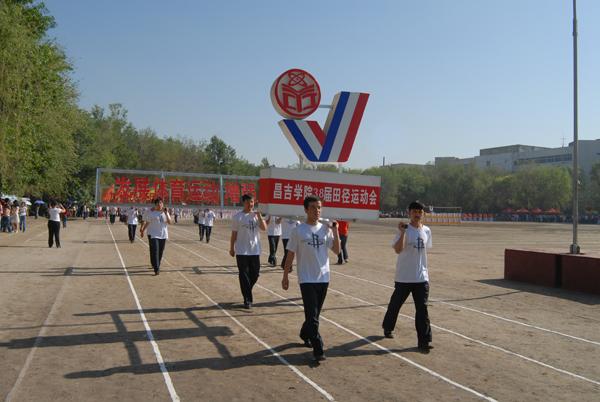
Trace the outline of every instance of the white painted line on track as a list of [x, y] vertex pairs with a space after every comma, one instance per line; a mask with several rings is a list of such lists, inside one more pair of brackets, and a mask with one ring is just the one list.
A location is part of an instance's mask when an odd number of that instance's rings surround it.
[[180, 401], [180, 399], [176, 392], [160, 351], [157, 343], [154, 338], [152, 331], [148, 322], [129, 274], [117, 244], [115, 238], [109, 225], [107, 224], [111, 237], [127, 279], [130, 288], [135, 300], [139, 314], [144, 325], [148, 339], [151, 344], [158, 363], [171, 398], [172, 402]]
[[[600, 342], [587, 339], [564, 333], [539, 326], [525, 323], [520, 321], [511, 319], [466, 306], [434, 299], [430, 299], [430, 301], [451, 306], [473, 312], [504, 321], [549, 333], [569, 338], [575, 340], [592, 344], [600, 347]], [[339, 272], [336, 270], [331, 270], [332, 273], [350, 278], [356, 280], [393, 290], [394, 287], [359, 277]], [[228, 242], [220, 239], [215, 239], [217, 240], [228, 244]], [[192, 232], [182, 229], [178, 229], [191, 234]]]
[[[489, 401], [494, 401], [496, 400], [473, 389], [458, 383], [432, 370], [398, 354], [379, 344], [368, 339], [349, 329], [336, 322], [321, 315], [322, 319], [330, 323], [340, 329], [369, 344], [431, 375], [436, 378], [483, 399]], [[192, 250], [173, 242], [173, 244], [193, 254], [218, 267], [220, 267], [229, 272], [232, 272], [228, 268], [201, 255]], [[301, 309], [303, 308], [300, 304], [258, 284], [254, 285], [270, 293], [283, 300], [285, 300], [295, 305]]]
[[69, 276], [67, 276], [64, 281], [56, 297], [48, 315], [41, 327], [41, 328], [36, 338], [33, 346], [28, 355], [15, 383], [6, 397], [5, 400], [7, 402], [11, 401], [14, 396], [16, 391], [20, 385], [33, 359], [34, 354], [41, 342], [42, 338], [46, 335], [47, 329], [55, 314], [57, 306], [59, 305], [65, 291], [67, 281], [69, 280]]
[[[240, 327], [274, 356], [297, 375], [304, 381], [311, 386], [328, 400], [333, 401], [335, 400], [331, 394], [330, 394], [324, 389], [305, 375], [296, 367], [290, 363], [282, 356], [277, 352], [268, 344], [257, 336], [238, 320], [234, 317], [218, 303], [213, 300], [210, 296], [203, 291], [183, 274], [179, 272], [177, 273], [189, 283], [208, 300], [236, 323]], [[166, 258], [162, 259], [170, 265], [173, 266]], [[147, 244], [144, 240], [138, 237], [143, 244]], [[177, 246], [183, 247], [174, 242], [172, 243]]]

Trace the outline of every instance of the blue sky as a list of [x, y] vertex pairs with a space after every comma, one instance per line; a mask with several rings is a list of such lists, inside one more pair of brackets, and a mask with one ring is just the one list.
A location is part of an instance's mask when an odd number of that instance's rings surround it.
[[[280, 167], [297, 162], [297, 157], [276, 123], [280, 118], [273, 108], [269, 96], [270, 85], [281, 72], [294, 67], [306, 69], [320, 82], [323, 103], [330, 103], [334, 94], [342, 90], [369, 92], [371, 96], [347, 167], [364, 168], [381, 164], [384, 155], [388, 163], [425, 163], [437, 156], [469, 157], [478, 154], [479, 149], [517, 143], [553, 147], [569, 142], [573, 135], [572, 81], [572, 0], [538, 0], [302, 1], [269, 1], [45, 0], [45, 4], [58, 23], [50, 33], [63, 47], [76, 68], [72, 76], [78, 84], [82, 108], [120, 102], [129, 110], [129, 118], [137, 128], [153, 127], [160, 135], [178, 135], [205, 140], [216, 134], [236, 149], [239, 155], [257, 164], [264, 156]], [[600, 0], [578, 0], [579, 45], [580, 139], [600, 139]], [[324, 124], [325, 112], [320, 111], [311, 116]]]

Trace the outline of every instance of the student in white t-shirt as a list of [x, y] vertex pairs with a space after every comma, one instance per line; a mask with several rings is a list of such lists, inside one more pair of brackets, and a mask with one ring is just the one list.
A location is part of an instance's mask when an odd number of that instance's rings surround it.
[[199, 233], [199, 237], [200, 241], [204, 241], [205, 229], [205, 221], [204, 210], [198, 209], [198, 219]]
[[57, 204], [55, 201], [51, 201], [49, 207], [48, 211], [49, 217], [48, 226], [49, 236], [48, 243], [50, 249], [55, 242], [57, 248], [61, 248], [60, 241], [60, 232], [61, 214], [66, 214], [66, 210], [61, 204]]
[[116, 207], [115, 206], [111, 206], [109, 209], [109, 213], [110, 223], [113, 224], [115, 223], [115, 220], [117, 213], [118, 212]]
[[[288, 252], [287, 249], [287, 245], [292, 231], [296, 226], [300, 224], [300, 222], [294, 218], [286, 218], [282, 220], [282, 232], [281, 237], [283, 245], [284, 251], [284, 255], [281, 264], [282, 270], [285, 266], [285, 260]], [[290, 270], [291, 273], [291, 267]]]
[[268, 261], [271, 266], [277, 265], [276, 254], [280, 237], [282, 233], [282, 217], [273, 216], [269, 215], [266, 220], [269, 245], [269, 257]]
[[304, 198], [304, 208], [307, 216], [305, 222], [293, 229], [287, 246], [288, 253], [286, 258], [282, 284], [284, 291], [289, 288], [288, 274], [291, 269], [294, 258], [297, 255], [297, 274], [304, 306], [305, 319], [300, 332], [300, 337], [307, 347], [312, 347], [315, 361], [324, 360], [323, 341], [319, 333], [319, 317], [327, 292], [330, 276], [328, 248], [332, 250], [336, 255], [340, 253], [340, 242], [336, 220], [332, 221], [330, 226], [319, 222], [322, 204], [319, 197], [312, 195]]
[[432, 246], [432, 238], [430, 228], [422, 224], [422, 220], [425, 206], [416, 200], [408, 206], [410, 224], [399, 223], [399, 232], [392, 243], [393, 248], [398, 255], [396, 267], [395, 282], [395, 289], [390, 299], [382, 326], [385, 338], [393, 338], [393, 332], [400, 309], [411, 292], [416, 310], [415, 317], [415, 324], [418, 340], [418, 349], [423, 353], [429, 353], [432, 336], [427, 306], [429, 291], [429, 280], [428, 273], [427, 252]]
[[259, 230], [266, 230], [266, 225], [259, 211], [253, 211], [254, 205], [254, 199], [252, 195], [248, 194], [244, 194], [241, 199], [243, 204], [243, 210], [234, 215], [232, 219], [232, 231], [230, 241], [230, 255], [236, 258], [239, 274], [239, 281], [243, 299], [244, 307], [247, 309], [251, 308], [253, 301], [252, 289], [258, 279], [260, 271], [260, 261], [261, 247], [259, 234]]
[[128, 231], [128, 236], [131, 243], [133, 243], [135, 239], [136, 231], [138, 223], [138, 209], [132, 206], [128, 209], [126, 213], [127, 217]]
[[210, 209], [206, 209], [204, 212], [204, 228], [206, 240], [206, 243], [209, 243], [213, 225], [214, 225], [214, 221], [216, 217], [215, 213]]
[[21, 202], [19, 210], [19, 229], [23, 232], [27, 231], [26, 230], [26, 222], [27, 212], [28, 208], [25, 202]]
[[141, 238], [143, 237], [146, 229], [148, 230], [148, 237], [150, 253], [150, 259], [155, 275], [159, 275], [160, 271], [160, 265], [165, 246], [166, 241], [168, 238], [168, 230], [167, 225], [171, 223], [171, 217], [168, 211], [164, 206], [162, 198], [159, 197], [154, 200], [154, 207], [145, 214], [144, 219], [144, 223], [140, 231]]

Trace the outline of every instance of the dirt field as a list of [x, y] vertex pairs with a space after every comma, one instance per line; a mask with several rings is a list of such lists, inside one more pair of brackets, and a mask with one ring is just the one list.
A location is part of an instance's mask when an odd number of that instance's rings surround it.
[[[61, 233], [63, 248], [47, 249], [46, 219], [30, 220], [26, 234], [0, 234], [0, 397], [13, 401], [154, 400], [257, 401], [271, 400], [410, 401], [470, 400], [531, 401], [600, 401], [600, 297], [503, 281], [503, 250], [508, 247], [566, 250], [571, 242], [571, 226], [555, 224], [475, 223], [452, 226], [432, 226], [434, 247], [430, 253], [431, 300], [430, 305], [434, 349], [427, 355], [417, 353], [412, 301], [403, 306], [393, 340], [382, 338], [381, 322], [393, 287], [395, 255], [390, 246], [397, 221], [387, 220], [374, 224], [356, 223], [351, 226], [348, 246], [351, 262], [342, 266], [334, 265], [320, 328], [326, 347], [327, 360], [318, 365], [311, 362], [311, 351], [301, 346], [298, 334], [303, 318], [300, 295], [295, 276], [288, 292], [281, 290], [281, 269], [264, 266], [254, 292], [255, 306], [249, 311], [242, 308], [235, 260], [228, 255], [229, 223], [217, 221], [210, 244], [198, 242], [197, 227], [188, 222], [171, 226], [160, 276], [155, 277], [149, 268], [148, 247], [139, 237], [133, 245], [127, 241], [127, 228], [123, 224], [107, 225], [104, 220], [72, 221]], [[580, 242], [583, 252], [600, 252], [600, 226], [580, 226]], [[263, 235], [263, 251], [269, 246]]]

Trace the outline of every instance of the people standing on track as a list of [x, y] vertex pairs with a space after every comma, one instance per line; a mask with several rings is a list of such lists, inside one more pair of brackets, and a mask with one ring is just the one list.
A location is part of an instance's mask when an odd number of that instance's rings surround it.
[[61, 218], [61, 214], [66, 214], [66, 209], [62, 205], [54, 201], [50, 201], [48, 212], [49, 216], [48, 227], [49, 234], [48, 243], [50, 249], [55, 243], [57, 248], [61, 248], [60, 239]]
[[266, 225], [260, 212], [258, 210], [253, 212], [254, 204], [254, 199], [252, 195], [248, 194], [244, 194], [241, 199], [243, 206], [243, 210], [234, 215], [232, 219], [232, 231], [230, 241], [230, 255], [236, 258], [239, 274], [239, 281], [243, 299], [244, 306], [247, 310], [251, 308], [253, 301], [252, 289], [258, 279], [260, 272], [260, 262], [261, 246], [259, 234], [259, 230], [266, 230]]
[[67, 227], [67, 222], [68, 210], [66, 209], [63, 210], [65, 211], [61, 213], [62, 227], [65, 228]]
[[180, 208], [175, 208], [174, 211], [175, 224], [179, 223], [178, 222], [178, 220], [180, 213]]
[[113, 225], [115, 222], [116, 217], [117, 213], [117, 209], [115, 206], [111, 206], [110, 208], [109, 206], [109, 217], [111, 225]]
[[338, 259], [337, 264], [340, 265], [348, 262], [349, 258], [348, 253], [346, 247], [348, 237], [349, 229], [349, 222], [342, 220], [338, 220], [338, 229], [340, 237], [341, 245], [341, 251], [338, 255]]
[[300, 332], [300, 337], [306, 346], [313, 348], [313, 355], [316, 361], [325, 360], [323, 341], [319, 332], [319, 316], [326, 297], [330, 276], [328, 249], [332, 250], [337, 255], [340, 251], [340, 242], [336, 220], [331, 222], [331, 227], [326, 224], [319, 222], [322, 204], [319, 197], [312, 195], [304, 198], [304, 207], [306, 214], [306, 222], [300, 224], [292, 230], [287, 246], [288, 252], [286, 259], [282, 282], [282, 288], [286, 291], [289, 287], [289, 280], [288, 276], [295, 256], [297, 256], [297, 274], [303, 300], [305, 319]]
[[[0, 231], [3, 232], [8, 231], [10, 220], [8, 216], [8, 225], [5, 215], [7, 213], [6, 208], [8, 207], [4, 200], [0, 199]], [[8, 211], [9, 216], [10, 216], [10, 211]]]
[[10, 223], [12, 227], [12, 231], [16, 233], [20, 232], [19, 231], [19, 206], [17, 201], [15, 200], [11, 208]]
[[151, 264], [154, 271], [155, 276], [160, 274], [160, 266], [165, 246], [166, 241], [168, 238], [168, 230], [167, 225], [171, 223], [171, 217], [168, 211], [164, 206], [162, 198], [159, 197], [154, 200], [154, 208], [147, 212], [144, 219], [145, 221], [140, 231], [141, 238], [143, 237], [146, 229], [148, 229], [148, 234], [150, 257]]
[[279, 242], [282, 232], [282, 217], [273, 216], [269, 215], [266, 220], [267, 226], [267, 230], [269, 245], [269, 256], [268, 261], [271, 266], [277, 266], [276, 254]]
[[211, 209], [207, 208], [204, 212], [204, 226], [206, 241], [206, 243], [209, 243], [212, 230], [216, 216], [215, 214]]
[[395, 289], [390, 299], [382, 325], [385, 338], [393, 338], [393, 332], [400, 309], [411, 292], [415, 307], [415, 324], [418, 341], [418, 349], [424, 353], [429, 353], [432, 336], [427, 306], [429, 291], [429, 284], [427, 254], [427, 249], [432, 248], [432, 237], [430, 228], [422, 224], [424, 205], [417, 201], [413, 201], [408, 208], [410, 221], [408, 225], [401, 222], [398, 226], [399, 231], [391, 244], [398, 255], [396, 266], [395, 283]]
[[28, 208], [25, 202], [21, 202], [19, 210], [19, 229], [22, 233], [26, 231], [26, 220], [27, 212]]
[[138, 223], [138, 209], [132, 206], [127, 211], [128, 236], [131, 243], [135, 242], [136, 230]]
[[[287, 250], [287, 245], [292, 231], [296, 226], [300, 224], [300, 222], [294, 218], [286, 218], [282, 220], [282, 230], [281, 239], [283, 244], [284, 254], [281, 264], [282, 270], [285, 266], [285, 260], [287, 256], [288, 251]], [[290, 272], [293, 270], [290, 268]]]

